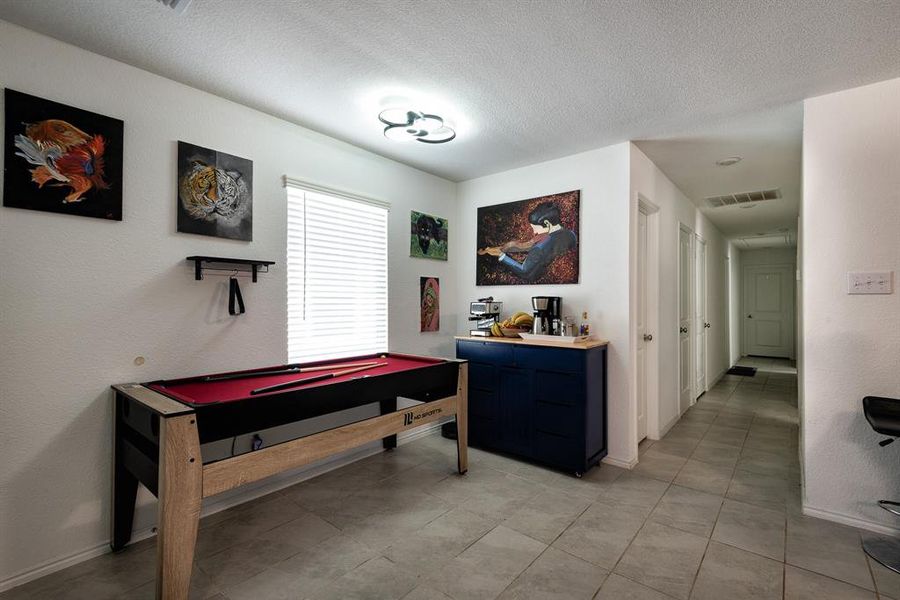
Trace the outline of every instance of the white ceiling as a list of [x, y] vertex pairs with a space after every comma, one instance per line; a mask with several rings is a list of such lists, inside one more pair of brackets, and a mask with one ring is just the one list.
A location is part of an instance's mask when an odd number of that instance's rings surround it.
[[[802, 103], [794, 103], [778, 109], [768, 110], [733, 118], [714, 120], [687, 133], [636, 141], [637, 145], [710, 219], [726, 237], [733, 238], [749, 235], [776, 233], [785, 228], [796, 232], [801, 193], [802, 127]], [[704, 199], [710, 196], [773, 189], [781, 189], [781, 199], [711, 209]], [[717, 166], [716, 160], [739, 155], [743, 160], [732, 166]]]
[[[308, 0], [195, 0], [182, 16], [153, 0], [0, 0], [1, 18], [267, 112], [453, 180], [462, 180], [630, 139], [649, 139], [692, 131], [722, 119], [797, 102], [802, 98], [900, 76], [900, 2], [832, 0], [712, 2], [647, 0], [523, 2], [508, 0]], [[416, 106], [455, 119], [460, 137], [447, 145], [401, 144], [384, 139], [376, 119], [381, 97], [398, 93], [432, 97]]]

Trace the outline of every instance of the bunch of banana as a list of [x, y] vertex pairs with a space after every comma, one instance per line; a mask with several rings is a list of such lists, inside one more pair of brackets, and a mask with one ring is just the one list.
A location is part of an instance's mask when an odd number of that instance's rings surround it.
[[503, 337], [502, 329], [530, 329], [533, 325], [533, 316], [530, 314], [525, 312], [519, 311], [500, 323], [494, 323], [491, 327], [491, 332], [493, 336], [499, 337]]

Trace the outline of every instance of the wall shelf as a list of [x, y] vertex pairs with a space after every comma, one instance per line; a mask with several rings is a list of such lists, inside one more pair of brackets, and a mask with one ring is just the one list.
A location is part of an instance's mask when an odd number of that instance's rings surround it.
[[270, 265], [274, 265], [275, 261], [207, 256], [188, 256], [186, 260], [194, 262], [195, 270], [195, 280], [203, 280], [203, 271], [213, 271], [244, 272], [251, 273], [253, 283], [257, 281], [258, 272], [267, 273]]

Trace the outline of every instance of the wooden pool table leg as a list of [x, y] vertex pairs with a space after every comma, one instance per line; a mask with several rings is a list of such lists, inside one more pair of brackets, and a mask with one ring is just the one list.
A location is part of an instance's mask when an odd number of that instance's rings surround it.
[[468, 406], [467, 402], [468, 380], [468, 363], [462, 363], [459, 368], [458, 380], [456, 421], [457, 425], [458, 467], [460, 475], [466, 473], [468, 468], [467, 449], [468, 425]]
[[[380, 414], [383, 415], [392, 413], [397, 411], [397, 398], [395, 397], [390, 399], [380, 401]], [[383, 443], [383, 448], [387, 450], [392, 449], [397, 447], [397, 434], [389, 436], [382, 439]]]
[[160, 419], [160, 444], [158, 500], [157, 572], [156, 599], [161, 600], [187, 600], [189, 591], [202, 497], [202, 463], [195, 414]]

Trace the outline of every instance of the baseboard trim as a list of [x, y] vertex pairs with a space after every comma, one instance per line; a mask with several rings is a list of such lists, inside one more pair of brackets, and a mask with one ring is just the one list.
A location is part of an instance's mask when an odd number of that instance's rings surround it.
[[804, 504], [802, 507], [802, 514], [846, 525], [885, 535], [894, 536], [900, 536], [900, 528], [896, 528], [872, 521], [855, 517], [841, 513], [817, 508]]
[[638, 460], [634, 459], [627, 461], [608, 456], [603, 458], [601, 462], [617, 467], [626, 469], [631, 470], [638, 464]]
[[42, 577], [75, 565], [84, 561], [100, 556], [109, 552], [109, 543], [105, 542], [60, 559], [52, 559], [41, 564], [36, 567], [21, 572], [0, 582], [0, 593], [10, 590]]
[[[215, 499], [203, 505], [200, 518], [211, 515], [258, 498], [382, 452], [379, 441], [377, 446], [364, 446], [350, 453], [328, 459], [311, 467], [271, 477], [258, 484], [253, 484], [240, 488], [240, 493]], [[42, 577], [110, 552], [109, 539], [100, 543], [64, 557], [50, 560], [0, 581], [0, 593], [20, 586]], [[398, 434], [398, 445], [406, 444], [439, 431], [442, 424], [450, 418], [432, 423], [410, 431]], [[156, 532], [156, 526], [133, 531], [130, 545], [154, 536]]]
[[708, 389], [712, 389], [722, 378], [726, 374], [728, 369], [724, 369], [717, 374], [717, 375], [713, 377], [710, 383], [708, 383]]
[[669, 432], [680, 420], [684, 413], [676, 416], [667, 423], [667, 424], [660, 428], [659, 432], [659, 436], [657, 440], [663, 439]]

